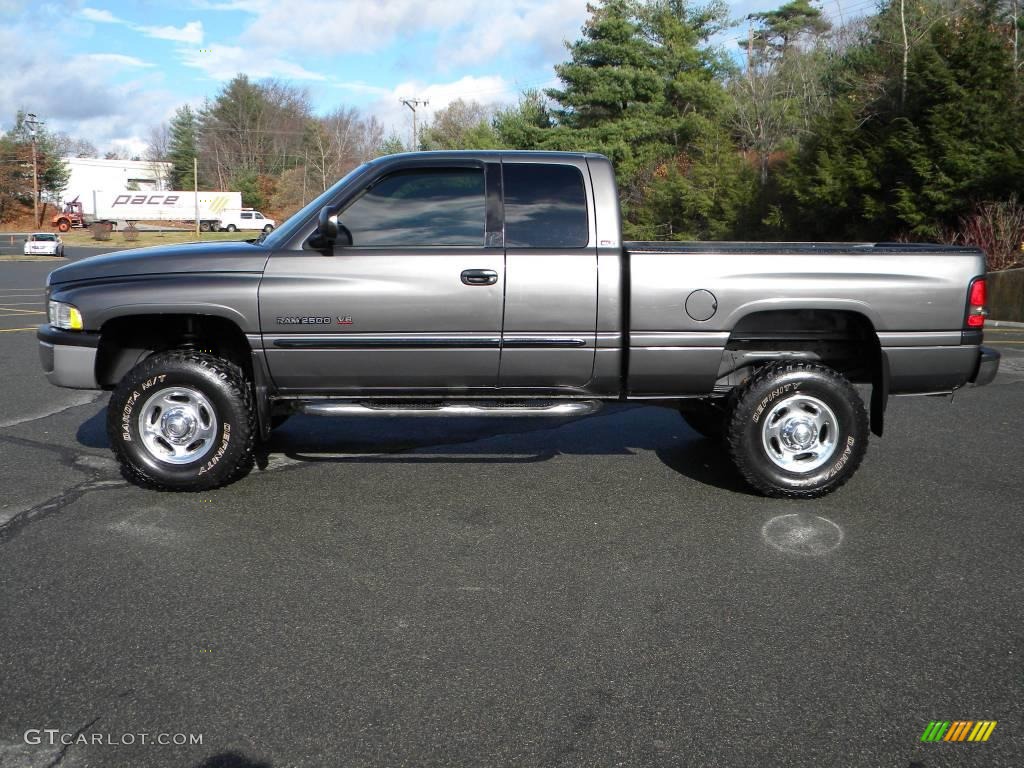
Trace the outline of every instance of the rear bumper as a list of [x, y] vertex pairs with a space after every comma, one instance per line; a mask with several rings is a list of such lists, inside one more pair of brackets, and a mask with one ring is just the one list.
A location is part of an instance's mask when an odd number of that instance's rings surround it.
[[72, 332], [56, 329], [49, 325], [41, 325], [37, 331], [40, 361], [44, 372], [49, 382], [57, 386], [78, 389], [100, 389], [95, 377], [95, 366], [100, 334], [84, 332]]
[[973, 386], [983, 386], [992, 382], [997, 374], [1000, 362], [1001, 356], [999, 352], [989, 347], [982, 346], [979, 350], [978, 366], [969, 381]]

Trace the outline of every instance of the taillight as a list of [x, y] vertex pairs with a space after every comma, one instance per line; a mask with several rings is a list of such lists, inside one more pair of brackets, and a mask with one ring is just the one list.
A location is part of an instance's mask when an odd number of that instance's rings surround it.
[[988, 313], [986, 308], [987, 298], [986, 282], [985, 278], [977, 278], [970, 284], [968, 300], [967, 313], [965, 323], [968, 328], [979, 329], [983, 328], [986, 317]]

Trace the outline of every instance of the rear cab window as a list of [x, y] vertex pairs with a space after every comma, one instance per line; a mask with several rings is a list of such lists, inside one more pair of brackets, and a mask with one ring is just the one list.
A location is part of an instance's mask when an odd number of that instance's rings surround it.
[[505, 244], [507, 248], [583, 248], [589, 244], [589, 225], [586, 187], [581, 171], [574, 166], [562, 164], [523, 163], [503, 163], [503, 178], [505, 225]]

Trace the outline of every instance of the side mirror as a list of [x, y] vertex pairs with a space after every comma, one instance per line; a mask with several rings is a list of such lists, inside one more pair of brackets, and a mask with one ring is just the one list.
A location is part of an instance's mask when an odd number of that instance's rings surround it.
[[338, 221], [337, 216], [331, 213], [330, 207], [325, 206], [319, 211], [318, 221], [317, 234], [322, 241], [333, 244], [338, 235]]
[[310, 240], [310, 246], [322, 250], [327, 250], [337, 246], [352, 246], [352, 234], [345, 226], [339, 222], [336, 214], [332, 214], [330, 207], [324, 207], [319, 212], [316, 232]]

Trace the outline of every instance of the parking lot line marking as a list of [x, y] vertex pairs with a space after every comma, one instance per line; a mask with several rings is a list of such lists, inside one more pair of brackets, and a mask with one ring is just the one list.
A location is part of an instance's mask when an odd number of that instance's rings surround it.
[[7, 310], [5, 313], [1, 307], [0, 310], [0, 317], [22, 317], [26, 315], [44, 315], [47, 313], [43, 311], [15, 310]]
[[32, 331], [37, 330], [37, 327], [28, 327], [24, 328], [18, 328], [4, 329], [0, 329], [0, 333], [10, 332], [27, 331]]

